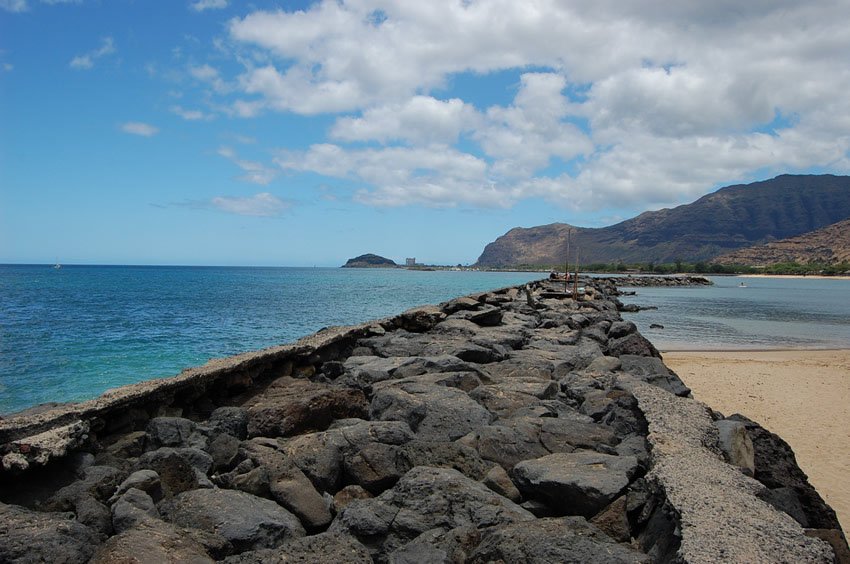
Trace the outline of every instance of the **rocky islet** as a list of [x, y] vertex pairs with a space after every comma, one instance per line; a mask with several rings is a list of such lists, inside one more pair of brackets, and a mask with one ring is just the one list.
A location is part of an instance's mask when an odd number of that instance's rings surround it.
[[587, 281], [582, 300], [562, 299], [559, 283], [546, 281], [469, 296], [359, 326], [329, 329], [292, 345], [218, 361], [171, 379], [128, 387], [87, 403], [33, 411], [0, 421], [0, 561], [107, 562], [111, 561], [344, 562], [585, 562], [840, 561], [848, 548], [835, 515], [809, 484], [783, 440], [740, 416], [726, 418], [691, 398], [689, 389], [664, 365], [657, 350], [618, 314], [622, 308], [614, 280]]

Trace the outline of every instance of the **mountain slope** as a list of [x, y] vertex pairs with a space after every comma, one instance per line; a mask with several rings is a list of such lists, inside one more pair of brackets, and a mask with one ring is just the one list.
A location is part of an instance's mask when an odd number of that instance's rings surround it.
[[[722, 188], [687, 205], [643, 213], [636, 217], [605, 228], [572, 228], [573, 260], [576, 246], [580, 249], [581, 262], [585, 264], [596, 262], [672, 262], [679, 259], [691, 261], [708, 259], [736, 249], [794, 236], [821, 228], [850, 217], [850, 177], [827, 175], [782, 175], [770, 180]], [[566, 235], [569, 225], [557, 223], [530, 228], [515, 228], [486, 246], [478, 261], [479, 266], [508, 266], [526, 264], [561, 264], [566, 257]]]
[[850, 262], [850, 218], [818, 230], [795, 237], [772, 242], [758, 246], [744, 248], [715, 258], [712, 262], [723, 264], [736, 264], [754, 266], [765, 266], [786, 262], [795, 262], [799, 264], [817, 263], [832, 264], [842, 262]]

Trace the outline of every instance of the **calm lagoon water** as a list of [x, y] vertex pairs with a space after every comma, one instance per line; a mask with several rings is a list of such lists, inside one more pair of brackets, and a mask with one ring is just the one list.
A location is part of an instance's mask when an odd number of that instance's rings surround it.
[[465, 294], [517, 284], [545, 276], [538, 273], [508, 273], [320, 268], [271, 268], [66, 266], [58, 270], [48, 266], [1, 265], [0, 270], [0, 415], [45, 402], [89, 399], [110, 388], [149, 379], [177, 374], [181, 369], [203, 363], [210, 359], [289, 342], [328, 326], [353, 324], [391, 315], [417, 305], [436, 303]]
[[[623, 317], [636, 323], [640, 331], [661, 350], [820, 348], [850, 348], [850, 280], [801, 278], [710, 277], [715, 286], [679, 288], [634, 288], [638, 295], [621, 297], [622, 302], [648, 306], [657, 306], [658, 310], [624, 313]], [[663, 325], [664, 329], [650, 329], [651, 324]]]

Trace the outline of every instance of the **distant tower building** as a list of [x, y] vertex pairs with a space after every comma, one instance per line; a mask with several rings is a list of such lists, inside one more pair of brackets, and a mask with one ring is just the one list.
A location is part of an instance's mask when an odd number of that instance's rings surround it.
[[406, 266], [414, 266], [416, 265], [416, 261], [415, 257], [413, 258], [406, 258], [405, 260], [406, 262]]

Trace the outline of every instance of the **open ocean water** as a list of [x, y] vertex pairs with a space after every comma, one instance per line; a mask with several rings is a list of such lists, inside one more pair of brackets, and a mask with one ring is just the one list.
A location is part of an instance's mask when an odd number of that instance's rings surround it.
[[[203, 364], [207, 360], [293, 341], [329, 325], [347, 325], [392, 315], [417, 305], [436, 303], [469, 293], [518, 284], [545, 276], [538, 273], [513, 273], [320, 268], [69, 266], [56, 270], [49, 266], [0, 265], [0, 416], [42, 403], [85, 400], [120, 385], [176, 374], [183, 368]], [[626, 314], [659, 349], [784, 348], [793, 347], [850, 348], [850, 281], [714, 277], [714, 287], [676, 288], [638, 288], [638, 296], [623, 296], [623, 302], [659, 306], [658, 310]], [[649, 329], [652, 323], [664, 325], [664, 329]]]
[[348, 325], [397, 314], [410, 307], [441, 302], [461, 295], [518, 284], [546, 276], [539, 273], [510, 273], [406, 270], [393, 269], [94, 266], [0, 265], [0, 416], [42, 403], [76, 401], [92, 398], [110, 388], [178, 373], [184, 368], [202, 364], [211, 359], [290, 342], [330, 325]]

